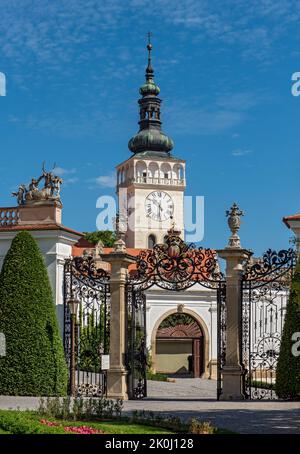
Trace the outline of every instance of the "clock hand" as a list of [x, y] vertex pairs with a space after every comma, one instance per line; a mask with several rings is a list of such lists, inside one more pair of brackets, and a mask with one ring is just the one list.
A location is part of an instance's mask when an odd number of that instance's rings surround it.
[[159, 208], [159, 212], [158, 214], [160, 221], [161, 219], [161, 213], [163, 210], [161, 204], [161, 202], [158, 207]]

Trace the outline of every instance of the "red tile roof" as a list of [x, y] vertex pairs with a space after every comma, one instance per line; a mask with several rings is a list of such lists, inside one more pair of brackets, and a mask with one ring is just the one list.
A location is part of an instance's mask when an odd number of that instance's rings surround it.
[[297, 214], [289, 216], [283, 217], [283, 221], [286, 225], [289, 229], [290, 228], [289, 221], [298, 220], [300, 221], [300, 213]]
[[[84, 251], [85, 250], [90, 249], [94, 249], [95, 245], [94, 244], [89, 242], [85, 239], [83, 237], [73, 246], [72, 250], [72, 254], [74, 257], [77, 256], [82, 256]], [[127, 248], [126, 250], [127, 254], [137, 257], [141, 251], [143, 249]], [[103, 249], [103, 253], [106, 254], [113, 252], [114, 248], [110, 248], [104, 247]], [[134, 270], [136, 269], [136, 265], [135, 264], [131, 264], [128, 268], [129, 272]], [[104, 266], [105, 269], [107, 269], [107, 266]]]
[[79, 232], [75, 230], [64, 226], [60, 224], [55, 224], [52, 223], [48, 224], [19, 225], [21, 224], [14, 225], [2, 226], [0, 228], [0, 232], [21, 231], [25, 230], [28, 231], [34, 231], [38, 230], [40, 231], [55, 230], [59, 230], [64, 231], [75, 234], [79, 236], [82, 236], [82, 232]]
[[75, 256], [82, 256], [83, 252], [87, 249], [91, 249], [95, 248], [95, 246], [94, 244], [89, 242], [83, 237], [81, 237], [75, 245], [73, 245], [72, 251], [72, 255]]
[[[88, 241], [83, 237], [79, 239], [79, 240], [73, 247], [73, 256], [81, 256], [86, 249], [93, 249], [95, 248], [95, 244], [91, 243]], [[138, 256], [140, 252], [143, 249], [127, 248], [126, 251], [129, 255], [136, 256]], [[106, 254], [113, 252], [114, 249], [111, 247], [104, 247], [103, 249], [103, 253]]]

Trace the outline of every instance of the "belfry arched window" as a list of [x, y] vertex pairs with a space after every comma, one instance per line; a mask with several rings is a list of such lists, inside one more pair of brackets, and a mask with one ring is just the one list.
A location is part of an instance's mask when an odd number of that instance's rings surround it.
[[153, 249], [156, 243], [156, 239], [155, 235], [151, 234], [150, 234], [148, 238], [148, 247], [149, 249]]

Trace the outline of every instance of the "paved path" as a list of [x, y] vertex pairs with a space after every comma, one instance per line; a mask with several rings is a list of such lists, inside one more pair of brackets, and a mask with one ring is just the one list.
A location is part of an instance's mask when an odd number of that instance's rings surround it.
[[[270, 434], [277, 433], [300, 434], [300, 402], [262, 401], [222, 402], [216, 401], [216, 382], [212, 380], [178, 378], [174, 383], [148, 381], [148, 398], [138, 401], [128, 401], [123, 404], [125, 413], [135, 410], [145, 410], [154, 411], [164, 415], [169, 414], [179, 416], [185, 420], [195, 417], [205, 421], [210, 421], [213, 425], [231, 430], [239, 433]], [[0, 396], [0, 408], [23, 409], [35, 409], [38, 405], [38, 399], [33, 397], [20, 397]]]
[[148, 381], [148, 397], [140, 401], [126, 401], [124, 407], [125, 411], [138, 410], [145, 410], [154, 411], [161, 414], [167, 414], [179, 416], [185, 420], [195, 417], [205, 421], [209, 421], [215, 426], [228, 429], [239, 433], [268, 434], [279, 433], [294, 434], [300, 434], [300, 402], [262, 401], [253, 401], [231, 402], [216, 401], [216, 381], [199, 379], [185, 379], [177, 379], [175, 383], [153, 382]]

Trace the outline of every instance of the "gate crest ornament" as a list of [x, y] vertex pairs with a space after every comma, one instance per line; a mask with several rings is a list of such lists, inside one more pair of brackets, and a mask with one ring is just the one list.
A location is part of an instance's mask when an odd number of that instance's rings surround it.
[[177, 234], [170, 231], [164, 244], [156, 244], [152, 250], [142, 250], [137, 258], [137, 270], [133, 277], [133, 279], [143, 285], [144, 289], [149, 287], [155, 284], [162, 288], [172, 290], [182, 290], [192, 286], [197, 282], [201, 282], [204, 286], [211, 287], [215, 287], [214, 283], [219, 281], [224, 277], [219, 269], [216, 252], [210, 249], [197, 248], [193, 243], [189, 244], [185, 243]]

